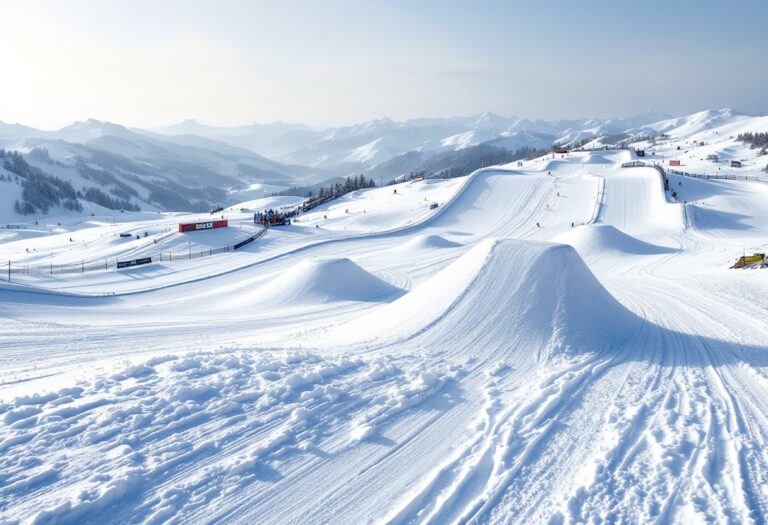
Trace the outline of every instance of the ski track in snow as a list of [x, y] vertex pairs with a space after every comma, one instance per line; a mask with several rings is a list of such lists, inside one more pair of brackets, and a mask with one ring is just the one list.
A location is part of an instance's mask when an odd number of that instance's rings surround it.
[[[768, 196], [731, 181], [685, 182], [676, 188], [682, 199], [695, 194], [687, 208], [666, 196], [655, 169], [619, 169], [629, 152], [597, 152], [480, 171], [444, 194], [445, 205], [432, 217], [419, 210], [413, 223], [387, 209], [389, 201], [421, 203], [429, 185], [398, 184], [399, 193], [359, 194], [332, 209], [325, 241], [291, 230], [271, 231], [262, 255], [222, 259], [226, 271], [216, 275], [191, 262], [137, 274], [28, 277], [27, 285], [76, 292], [105, 293], [114, 275], [123, 294], [115, 297], [55, 296], [1, 289], [0, 424], [0, 522], [17, 523], [618, 523], [765, 523], [768, 512], [768, 323], [765, 270], [736, 272], [725, 268], [744, 247], [766, 242], [760, 226], [768, 223]], [[731, 215], [748, 207], [755, 217], [735, 229]], [[339, 206], [365, 207], [365, 214], [340, 213]], [[576, 251], [542, 241], [572, 242]], [[321, 224], [321, 210], [306, 219]]]

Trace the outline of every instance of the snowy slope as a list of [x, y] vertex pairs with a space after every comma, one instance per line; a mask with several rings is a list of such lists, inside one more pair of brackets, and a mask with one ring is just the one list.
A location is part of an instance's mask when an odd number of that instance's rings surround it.
[[[637, 142], [638, 147], [656, 148], [664, 161], [676, 156], [700, 161], [713, 152], [720, 155], [721, 163], [716, 170], [728, 173], [745, 173], [729, 171], [729, 160], [742, 160], [750, 176], [759, 176], [768, 163], [768, 155], [760, 156], [734, 140], [739, 133], [768, 130], [768, 117], [748, 117], [729, 109], [705, 111], [674, 119], [648, 112], [629, 118], [546, 121], [502, 117], [488, 112], [470, 117], [419, 119], [397, 122], [385, 118], [346, 127], [315, 130], [299, 125], [281, 123], [225, 128], [207, 126], [191, 121], [154, 132], [128, 129], [119, 125], [90, 119], [55, 131], [41, 131], [19, 125], [0, 125], [0, 147], [24, 152], [32, 165], [73, 184], [82, 193], [92, 186], [147, 210], [191, 210], [231, 204], [267, 195], [233, 195], [257, 184], [274, 186], [277, 191], [292, 185], [306, 185], [337, 176], [364, 172], [376, 174], [374, 178], [391, 180], [410, 171], [461, 168], [471, 161], [460, 156], [445, 158], [441, 156], [476, 146], [500, 148], [512, 152], [525, 148], [545, 149], [554, 143], [569, 147], [587, 140], [590, 147], [619, 141], [634, 142], [653, 136], [653, 143]], [[261, 148], [280, 163], [253, 153]], [[119, 208], [127, 206], [103, 201], [98, 204]]]
[[310, 144], [318, 139], [321, 132], [304, 125], [281, 122], [276, 122], [268, 124], [255, 124], [227, 128], [202, 124], [190, 118], [182, 123], [152, 130], [157, 133], [168, 136], [174, 136], [173, 140], [178, 140], [182, 137], [189, 136], [203, 137], [226, 143], [262, 154], [270, 158], [278, 158], [293, 150]]
[[[0, 285], [0, 520], [28, 523], [574, 523], [761, 523], [767, 511], [768, 398], [768, 269], [729, 270], [740, 254], [768, 249], [768, 185], [759, 182], [670, 176], [671, 196], [655, 169], [619, 167], [633, 156], [629, 151], [574, 152], [480, 170], [459, 180], [412, 182], [355, 192], [302, 216], [291, 226], [275, 227], [241, 251], [150, 264], [133, 268], [66, 274], [14, 274], [14, 283]], [[230, 229], [181, 234], [171, 230], [176, 223], [211, 215], [127, 214], [117, 219], [65, 220], [54, 230], [0, 240], [0, 258], [26, 263], [132, 254], [154, 255], [160, 247], [180, 253], [222, 245], [258, 231], [252, 213], [226, 209]], [[673, 155], [700, 154], [691, 138], [658, 139], [652, 159], [665, 164]], [[729, 118], [695, 134], [755, 122]], [[149, 233], [148, 238], [119, 240], [120, 231]], [[740, 148], [721, 134], [717, 147]]]
[[[82, 195], [80, 202], [89, 201], [115, 209], [138, 207], [153, 210], [192, 210], [230, 204], [253, 197], [253, 195], [228, 195], [257, 184], [271, 186], [273, 192], [298, 184], [312, 183], [328, 178], [328, 173], [299, 166], [287, 166], [257, 155], [251, 151], [208, 139], [186, 135], [171, 137], [129, 130], [119, 125], [92, 120], [78, 122], [57, 131], [42, 131], [29, 128], [14, 128], [0, 135], [0, 148], [22, 152], [27, 162], [44, 173], [68, 182]], [[98, 189], [106, 198], [85, 198], [89, 188]], [[111, 203], [106, 199], [116, 199], [120, 201]]]
[[732, 124], [748, 120], [750, 117], [741, 114], [731, 109], [727, 108], [719, 110], [707, 110], [683, 117], [679, 118], [663, 120], [649, 125], [643, 126], [643, 128], [666, 134], [673, 137], [690, 137], [703, 131], [708, 131], [726, 124]]

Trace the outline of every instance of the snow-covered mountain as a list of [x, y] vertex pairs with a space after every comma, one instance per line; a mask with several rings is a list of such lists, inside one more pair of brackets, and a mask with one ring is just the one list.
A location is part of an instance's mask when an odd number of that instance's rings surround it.
[[[673, 140], [712, 140], [768, 129], [768, 117], [749, 117], [730, 109], [708, 110], [677, 118], [650, 112], [617, 119], [536, 120], [501, 116], [488, 112], [469, 117], [421, 118], [400, 122], [385, 118], [337, 128], [313, 129], [304, 125], [278, 122], [229, 128], [209, 126], [191, 120], [160, 130], [129, 129], [117, 124], [90, 119], [51, 132], [16, 124], [0, 123], [0, 148], [21, 152], [31, 167], [71, 184], [74, 191], [84, 195], [91, 188], [90, 196], [109, 206], [138, 206], [144, 209], [195, 209], [242, 200], [244, 190], [250, 200], [290, 186], [308, 186], [331, 178], [364, 172], [376, 179], [392, 180], [410, 172], [443, 173], [469, 172], [491, 159], [507, 162], [559, 145], [626, 143], [664, 135]], [[8, 188], [6, 194], [18, 194], [18, 188]]]
[[267, 157], [287, 163], [318, 167], [354, 170], [371, 168], [409, 151], [431, 152], [435, 153], [457, 150], [493, 140], [511, 150], [526, 147], [547, 148], [555, 142], [569, 143], [601, 135], [611, 135], [666, 119], [668, 115], [647, 112], [630, 118], [602, 120], [598, 119], [563, 120], [549, 121], [503, 116], [488, 112], [473, 116], [442, 118], [420, 118], [399, 122], [386, 118], [378, 119], [354, 125], [318, 130], [295, 124], [275, 123], [226, 128], [203, 125], [195, 121], [186, 121], [177, 125], [155, 130], [159, 134], [175, 136], [193, 134], [249, 149]]
[[651, 135], [664, 134], [677, 138], [689, 138], [701, 132], [713, 131], [718, 128], [743, 124], [755, 124], [754, 117], [749, 117], [729, 108], [716, 110], [712, 109], [677, 118], [664, 119], [629, 130], [630, 133], [643, 133]]
[[28, 127], [17, 123], [13, 124], [8, 124], [4, 122], [0, 121], [0, 138], [15, 138], [29, 136], [37, 136], [41, 131], [34, 128]]
[[[296, 166], [287, 166], [263, 157], [249, 150], [194, 135], [164, 136], [130, 130], [120, 125], [91, 119], [54, 131], [44, 131], [17, 125], [0, 125], [0, 148], [21, 153], [26, 163], [44, 175], [61, 179], [82, 195], [88, 194], [109, 207], [176, 210], [208, 208], [213, 205], [229, 204], [228, 191], [266, 184], [271, 188], [287, 187], [299, 183], [321, 180], [330, 176], [321, 170]], [[16, 167], [23, 174], [30, 170]]]
[[187, 136], [192, 135], [211, 139], [264, 154], [271, 158], [279, 158], [299, 148], [308, 146], [320, 139], [323, 135], [321, 131], [313, 129], [306, 125], [277, 122], [266, 124], [255, 123], [248, 125], [232, 127], [220, 127], [201, 124], [192, 118], [181, 123], [151, 130], [157, 134], [169, 136]]
[[0, 135], [5, 141], [5, 146], [17, 146], [12, 149], [22, 149], [25, 144], [64, 143], [87, 146], [117, 155], [122, 155], [130, 159], [151, 162], [153, 155], [158, 154], [174, 156], [220, 169], [222, 175], [235, 176], [240, 172], [222, 160], [229, 160], [244, 164], [253, 169], [262, 170], [268, 175], [289, 175], [308, 172], [303, 168], [286, 166], [257, 154], [249, 150], [202, 136], [188, 134], [172, 136], [161, 135], [142, 130], [131, 130], [121, 125], [90, 119], [82, 122], [76, 122], [57, 131], [44, 131], [17, 125], [13, 133], [8, 125], [0, 128]]

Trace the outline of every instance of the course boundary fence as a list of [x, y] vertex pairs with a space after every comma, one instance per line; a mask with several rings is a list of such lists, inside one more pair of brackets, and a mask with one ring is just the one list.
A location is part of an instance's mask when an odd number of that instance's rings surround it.
[[[223, 247], [200, 250], [193, 250], [189, 248], [183, 251], [162, 251], [157, 255], [139, 257], [135, 256], [131, 259], [131, 254], [136, 255], [138, 250], [133, 250], [120, 256], [65, 264], [28, 264], [18, 263], [8, 260], [4, 269], [8, 283], [12, 281], [12, 275], [46, 275], [77, 273], [82, 273], [94, 271], [100, 271], [117, 270], [137, 266], [132, 261], [152, 259], [148, 262], [168, 262], [198, 259], [204, 257], [235, 251], [249, 244], [263, 236], [268, 229], [264, 227], [254, 234], [236, 243], [227, 245]], [[170, 234], [164, 234], [164, 238]], [[139, 264], [147, 264], [143, 262]]]
[[708, 174], [699, 174], [669, 169], [668, 173], [680, 176], [706, 180], [731, 180], [755, 182], [764, 184], [768, 184], [768, 179], [764, 179], [754, 176], [741, 175], [719, 174], [710, 175]]

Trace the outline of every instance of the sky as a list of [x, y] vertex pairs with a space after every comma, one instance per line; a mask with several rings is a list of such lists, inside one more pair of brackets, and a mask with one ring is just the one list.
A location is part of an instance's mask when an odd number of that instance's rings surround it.
[[748, 114], [768, 114], [768, 3], [764, 0], [735, 1], [691, 0], [629, 2], [624, 0], [446, 1], [236, 0], [196, 1], [0, 0], [0, 121], [54, 130], [77, 120], [95, 118], [137, 127], [159, 127], [191, 118], [209, 124], [227, 126], [280, 120], [319, 126], [351, 124], [385, 116], [394, 119], [464, 115], [490, 111], [507, 116], [548, 119], [629, 116], [648, 110], [680, 115], [711, 108], [730, 107]]

